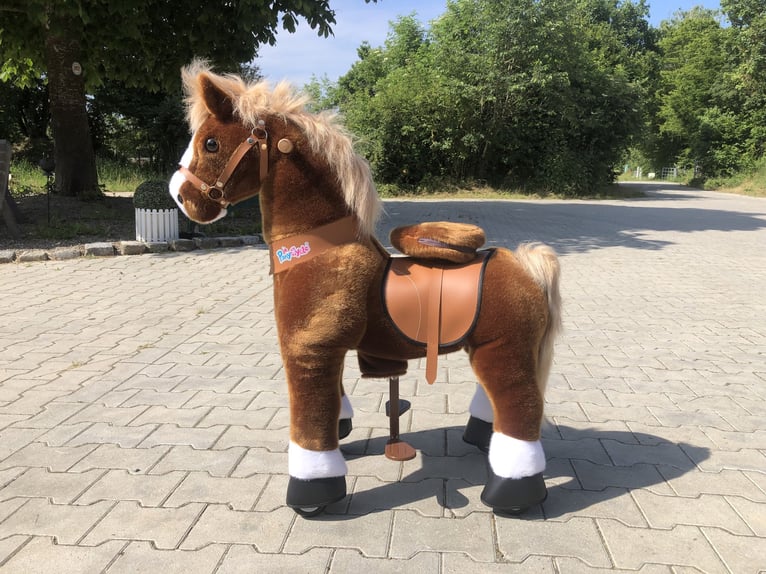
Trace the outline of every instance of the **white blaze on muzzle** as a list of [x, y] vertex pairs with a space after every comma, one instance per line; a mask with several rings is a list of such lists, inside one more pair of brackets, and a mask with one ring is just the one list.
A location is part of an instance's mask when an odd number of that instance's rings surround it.
[[[174, 173], [169, 183], [169, 192], [180, 210], [189, 218], [188, 214], [181, 199], [180, 192], [182, 186], [188, 180], [180, 170]], [[190, 166], [194, 156], [193, 145], [192, 140], [178, 164], [186, 168]], [[220, 219], [226, 216], [227, 212], [226, 208], [221, 207], [219, 214], [215, 218], [205, 223], [211, 223]]]

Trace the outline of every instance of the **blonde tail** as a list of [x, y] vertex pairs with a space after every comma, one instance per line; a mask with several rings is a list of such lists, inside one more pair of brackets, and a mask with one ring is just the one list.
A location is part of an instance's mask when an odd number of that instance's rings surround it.
[[526, 243], [519, 246], [514, 253], [517, 259], [528, 273], [537, 283], [546, 295], [548, 303], [548, 318], [545, 330], [539, 347], [536, 378], [541, 394], [544, 394], [553, 358], [554, 341], [561, 328], [561, 300], [559, 286], [560, 267], [556, 253], [552, 248], [541, 243]]

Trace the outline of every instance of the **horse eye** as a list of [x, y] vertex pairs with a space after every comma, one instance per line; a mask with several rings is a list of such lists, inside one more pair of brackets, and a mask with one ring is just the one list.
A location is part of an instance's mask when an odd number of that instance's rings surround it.
[[205, 147], [207, 151], [213, 153], [217, 152], [219, 148], [219, 144], [215, 138], [208, 138], [205, 142]]

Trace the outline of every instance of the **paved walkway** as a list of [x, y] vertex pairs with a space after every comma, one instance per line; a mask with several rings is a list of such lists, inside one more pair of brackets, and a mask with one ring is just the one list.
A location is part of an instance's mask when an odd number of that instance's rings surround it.
[[547, 502], [520, 519], [497, 518], [478, 500], [486, 472], [485, 457], [459, 440], [475, 383], [462, 353], [440, 362], [440, 382], [429, 388], [417, 364], [402, 381], [402, 394], [414, 403], [401, 426], [419, 453], [415, 460], [396, 464], [381, 456], [388, 429], [383, 407], [386, 382], [359, 380], [354, 357], [349, 358], [345, 382], [356, 408], [355, 429], [343, 446], [349, 460], [348, 497], [318, 520], [304, 520], [285, 507], [287, 426], [286, 392], [276, 341], [266, 252], [258, 247], [2, 265], [0, 273], [0, 572], [91, 573], [371, 572], [464, 573], [529, 572], [756, 573], [766, 567], [766, 201], [656, 185], [648, 198], [623, 201], [528, 201], [388, 202], [380, 237], [394, 224], [427, 219], [450, 219], [483, 224], [492, 244], [515, 244], [528, 238], [550, 242], [562, 254], [565, 332], [559, 343], [548, 395], [544, 443], [549, 461], [546, 478], [550, 493]]

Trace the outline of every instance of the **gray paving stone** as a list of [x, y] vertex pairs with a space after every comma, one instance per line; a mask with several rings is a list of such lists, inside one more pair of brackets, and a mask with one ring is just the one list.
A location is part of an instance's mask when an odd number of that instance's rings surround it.
[[94, 423], [70, 440], [67, 445], [73, 447], [84, 445], [116, 444], [123, 448], [133, 448], [140, 444], [147, 437], [154, 432], [158, 425], [143, 425], [139, 427], [113, 425], [105, 423]]
[[165, 424], [159, 426], [150, 434], [143, 439], [140, 444], [142, 448], [160, 445], [186, 445], [196, 449], [206, 449], [212, 447], [227, 428], [222, 425], [215, 426], [207, 428], [196, 428], [182, 427], [175, 424]]
[[658, 563], [690, 567], [713, 574], [727, 571], [716, 552], [698, 527], [690, 526], [676, 526], [670, 530], [641, 529], [628, 527], [614, 520], [600, 519], [598, 522], [600, 531], [616, 567], [627, 569], [636, 569], [647, 563]]
[[[707, 494], [740, 496], [756, 502], [766, 502], [766, 492], [752, 481], [747, 474], [739, 470], [722, 470], [718, 472], [704, 472], [695, 470], [680, 474], [676, 469], [660, 466], [657, 468], [674, 492], [683, 497], [697, 498], [703, 493]], [[761, 473], [756, 473], [750, 476], [759, 477]]]
[[192, 472], [187, 474], [183, 480], [164, 503], [165, 507], [178, 507], [193, 502], [228, 505], [234, 510], [246, 511], [252, 510], [268, 480], [268, 476], [264, 474], [243, 478], [225, 477], [213, 477], [203, 472]]
[[328, 573], [333, 574], [344, 574], [352, 572], [374, 572], [378, 574], [405, 574], [413, 572], [438, 572], [440, 568], [440, 558], [438, 554], [430, 552], [422, 552], [408, 560], [394, 560], [382, 558], [370, 558], [355, 550], [339, 549], [335, 551]]
[[145, 507], [151, 507], [160, 506], [181, 483], [186, 475], [182, 472], [178, 471], [160, 475], [132, 474], [125, 470], [111, 470], [106, 472], [101, 472], [99, 479], [77, 498], [76, 503], [82, 505], [86, 505], [103, 500], [134, 501]]
[[[316, 522], [303, 519], [295, 520], [284, 547], [283, 552], [288, 553], [302, 553], [315, 546], [356, 549], [368, 557], [386, 557], [388, 550], [392, 527], [393, 513], [388, 511], [359, 516], [351, 520], [335, 519], [331, 516], [321, 520], [321, 537], [317, 537]], [[292, 510], [284, 509], [292, 514]]]
[[39, 443], [31, 443], [4, 460], [0, 465], [0, 469], [18, 466], [25, 467], [36, 467], [47, 468], [53, 472], [66, 472], [95, 449], [96, 445], [86, 445], [70, 447], [52, 447]]
[[473, 513], [466, 517], [446, 520], [440, 518], [426, 517], [412, 511], [395, 511], [391, 539], [390, 556], [396, 558], [408, 559], [423, 551], [454, 552], [464, 552], [478, 562], [494, 562], [496, 553], [492, 528], [492, 516], [491, 512]]
[[[554, 560], [556, 567], [556, 572], [562, 574], [596, 574], [600, 573], [621, 574], [627, 574], [637, 572], [641, 574], [681, 574], [685, 572], [683, 568], [675, 568], [671, 569], [668, 565], [654, 564], [647, 564], [636, 570], [627, 570], [619, 568], [597, 568], [588, 566], [579, 560], [566, 557], [556, 557]], [[690, 568], [688, 574], [692, 574], [699, 571]]]
[[0, 264], [5, 263], [9, 263], [13, 262], [16, 257], [16, 250], [0, 250]]
[[112, 541], [97, 547], [86, 547], [58, 544], [48, 536], [35, 536], [15, 554], [1, 567], [4, 572], [13, 573], [36, 574], [46, 574], [53, 572], [60, 574], [80, 574], [86, 572], [101, 572], [117, 557], [126, 544], [122, 541]]
[[278, 411], [274, 408], [264, 408], [248, 410], [242, 410], [225, 407], [214, 407], [211, 409], [206, 409], [207, 413], [204, 417], [196, 426], [203, 427], [208, 427], [226, 424], [246, 427], [249, 429], [263, 429], [267, 427]]
[[[148, 408], [143, 406], [127, 407], [107, 407], [103, 405], [95, 404], [91, 404], [86, 406], [73, 415], [66, 421], [68, 425], [84, 422], [91, 423], [103, 423], [120, 426], [126, 426], [137, 419]], [[144, 421], [147, 422], [155, 422], [153, 421]]]
[[760, 537], [747, 537], [737, 536], [723, 530], [712, 528], [704, 528], [703, 532], [723, 561], [729, 571], [744, 574], [754, 574], [762, 572], [766, 569], [766, 538]]
[[[210, 543], [244, 544], [254, 546], [259, 552], [274, 553], [281, 551], [291, 525], [297, 516], [292, 510], [285, 507], [269, 512], [258, 512], [252, 511], [244, 512], [232, 510], [222, 505], [208, 505], [200, 518], [191, 530], [181, 546], [185, 550], [194, 550], [204, 547]], [[316, 540], [306, 550], [316, 545]]]
[[60, 247], [48, 250], [47, 253], [48, 259], [55, 261], [60, 261], [74, 259], [82, 256], [83, 252], [79, 246], [73, 247]]
[[161, 242], [146, 242], [147, 251], [150, 253], [164, 253], [168, 251], [170, 247], [167, 241]]
[[621, 521], [625, 524], [638, 527], [646, 527], [647, 523], [635, 502], [627, 490], [620, 488], [607, 488], [600, 491], [553, 488], [549, 488], [548, 497], [543, 505], [545, 512], [546, 519], [566, 521], [574, 517], [609, 518]]
[[107, 256], [114, 256], [115, 252], [113, 244], [108, 242], [96, 242], [92, 243], [87, 243], [83, 245], [83, 255], [88, 256], [96, 256], [100, 257]]
[[403, 432], [421, 450], [414, 462], [394, 464], [382, 455], [389, 427], [384, 411], [386, 380], [362, 380], [354, 352], [347, 355], [343, 383], [356, 409], [355, 429], [341, 447], [349, 461], [348, 496], [314, 520], [301, 519], [284, 506], [287, 483], [288, 398], [275, 330], [267, 250], [241, 247], [205, 252], [31, 262], [0, 267], [5, 300], [0, 313], [0, 499], [0, 534], [0, 569], [23, 572], [39, 570], [65, 572], [82, 564], [87, 571], [133, 571], [154, 563], [162, 571], [217, 572], [349, 570], [471, 572], [639, 572], [643, 573], [754, 572], [765, 554], [766, 451], [764, 447], [766, 315], [757, 304], [766, 278], [764, 201], [675, 187], [634, 201], [390, 201], [378, 235], [399, 224], [427, 219], [475, 221], [485, 227], [490, 245], [513, 244], [530, 237], [552, 243], [562, 256], [565, 331], [558, 342], [546, 406], [547, 501], [516, 520], [493, 516], [480, 500], [487, 460], [461, 438], [476, 380], [463, 352], [440, 358], [440, 383], [425, 385], [422, 361], [412, 361], [400, 391], [414, 406], [403, 419]]
[[216, 569], [227, 548], [221, 545], [212, 545], [197, 551], [171, 551], [153, 548], [149, 542], [131, 542], [120, 553], [119, 558], [109, 567], [108, 574], [134, 574], [138, 572], [161, 572], [165, 574], [187, 574], [191, 573], [212, 574]]
[[234, 447], [223, 450], [198, 450], [188, 446], [173, 446], [151, 470], [151, 474], [163, 474], [175, 470], [198, 471], [205, 471], [214, 476], [228, 476], [245, 454], [245, 449], [240, 447]]
[[110, 511], [113, 502], [101, 502], [86, 506], [60, 505], [54, 504], [43, 498], [31, 498], [13, 514], [0, 525], [0, 539], [19, 533], [35, 536], [53, 537], [61, 544], [71, 545], [78, 544], [82, 537]]
[[574, 459], [588, 461], [595, 464], [608, 465], [613, 464], [602, 444], [598, 439], [592, 438], [580, 438], [573, 440], [565, 440], [543, 439], [542, 442], [547, 459], [553, 459], [557, 458], [566, 459]]
[[119, 241], [114, 244], [116, 251], [121, 255], [139, 255], [145, 253], [147, 250], [146, 242], [138, 241], [125, 240], [127, 241]]
[[202, 504], [190, 504], [180, 508], [146, 508], [135, 502], [129, 501], [120, 501], [114, 505], [107, 515], [90, 530], [80, 544], [87, 546], [97, 546], [109, 540], [141, 540], [151, 542], [157, 549], [175, 549], [197, 521], [206, 507]]
[[33, 262], [37, 262], [44, 261], [48, 259], [48, 255], [46, 250], [42, 249], [27, 249], [23, 250], [16, 251], [15, 256], [15, 260], [19, 263]]
[[190, 239], [173, 239], [168, 241], [169, 249], [176, 252], [185, 252], [194, 250], [196, 247], [194, 240]]
[[[154, 468], [157, 464], [169, 451], [171, 447], [163, 446], [143, 449], [125, 448], [112, 444], [101, 444], [69, 469], [74, 472], [83, 472], [93, 468], [100, 469], [122, 469], [132, 473], [146, 473], [149, 469]], [[174, 470], [169, 468], [168, 472]]]
[[234, 470], [230, 475], [234, 477], [247, 477], [256, 474], [278, 474], [287, 472], [288, 464], [288, 458], [287, 453], [274, 453], [262, 448], [250, 448], [239, 462]]
[[434, 478], [412, 483], [400, 482], [384, 482], [372, 477], [358, 477], [355, 482], [353, 493], [348, 511], [349, 514], [367, 514], [374, 511], [382, 511], [400, 508], [413, 509], [425, 516], [441, 517], [444, 504], [444, 486], [442, 480]]
[[752, 533], [746, 524], [732, 507], [723, 497], [711, 495], [702, 495], [698, 498], [691, 499], [672, 496], [657, 495], [646, 491], [634, 491], [633, 496], [652, 528], [663, 529], [670, 529], [677, 525], [714, 526], [724, 529], [735, 534], [748, 535]]
[[[506, 574], [510, 572], [522, 574], [551, 574], [563, 572], [554, 568], [553, 560], [549, 557], [537, 556], [529, 557], [520, 563], [516, 563], [505, 561], [492, 563], [476, 562], [466, 555], [459, 553], [442, 553], [443, 574], [464, 574], [471, 573], [494, 574]], [[426, 570], [435, 572], [436, 570]]]
[[55, 504], [67, 504], [72, 502], [100, 478], [103, 473], [96, 470], [83, 473], [72, 473], [50, 472], [46, 469], [38, 468], [30, 468], [0, 490], [0, 500], [7, 500], [15, 497], [36, 498], [48, 498]]
[[606, 439], [601, 442], [616, 466], [631, 466], [638, 463], [672, 466], [682, 469], [690, 469], [693, 465], [691, 460], [680, 446], [668, 443], [653, 445], [629, 445]]
[[259, 552], [249, 546], [243, 546], [233, 545], [227, 552], [216, 574], [246, 574], [254, 572], [283, 572], [293, 574], [316, 574], [316, 572], [326, 572], [331, 560], [332, 549], [326, 548], [314, 548], [301, 555], [266, 553]]
[[567, 556], [579, 559], [590, 566], [605, 567], [611, 566], [611, 561], [602, 542], [601, 536], [595, 522], [591, 519], [578, 517], [562, 523], [527, 520], [497, 520], [495, 525], [497, 533], [498, 547], [504, 558], [512, 562], [520, 562], [533, 555]]
[[762, 538], [766, 538], [766, 504], [764, 501], [756, 502], [736, 496], [729, 496], [726, 499], [739, 515], [747, 524], [752, 532], [757, 536]]

